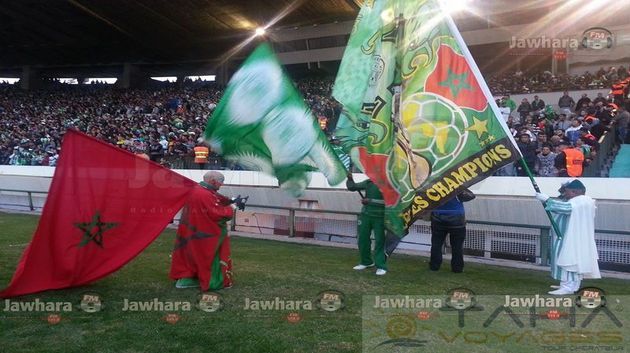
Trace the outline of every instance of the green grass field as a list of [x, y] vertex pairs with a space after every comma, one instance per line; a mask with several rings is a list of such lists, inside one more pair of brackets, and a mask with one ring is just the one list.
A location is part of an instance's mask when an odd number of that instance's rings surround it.
[[[444, 295], [454, 287], [466, 287], [478, 294], [509, 295], [531, 295], [545, 293], [553, 282], [546, 272], [509, 269], [468, 263], [463, 274], [454, 274], [447, 263], [440, 272], [429, 272], [426, 258], [398, 255], [390, 260], [390, 271], [385, 277], [376, 277], [373, 272], [356, 272], [351, 269], [357, 260], [356, 250], [301, 245], [234, 237], [232, 244], [235, 278], [235, 287], [220, 291], [226, 306], [218, 312], [208, 313], [194, 309], [188, 312], [179, 312], [180, 319], [175, 325], [164, 321], [164, 312], [122, 312], [123, 300], [195, 301], [198, 293], [193, 289], [177, 290], [167, 276], [170, 264], [169, 254], [173, 244], [174, 230], [167, 230], [145, 251], [120, 271], [90, 286], [26, 296], [22, 300], [70, 301], [77, 304], [85, 291], [100, 293], [105, 305], [104, 311], [89, 314], [78, 310], [61, 314], [61, 322], [53, 326], [46, 321], [47, 313], [9, 313], [2, 311], [4, 303], [0, 304], [0, 352], [311, 352], [358, 352], [362, 350], [362, 295]], [[37, 216], [0, 213], [0, 285], [4, 287], [9, 282], [19, 258], [37, 225]], [[320, 310], [300, 311], [301, 321], [292, 324], [285, 319], [290, 311], [253, 311], [243, 309], [245, 300], [273, 300], [277, 297], [288, 300], [310, 300], [329, 288], [345, 293], [345, 308], [334, 313]], [[621, 295], [630, 294], [629, 281], [605, 279], [585, 282], [603, 288], [610, 294]], [[463, 343], [451, 347], [449, 351], [488, 352], [497, 351], [481, 345], [464, 347]]]

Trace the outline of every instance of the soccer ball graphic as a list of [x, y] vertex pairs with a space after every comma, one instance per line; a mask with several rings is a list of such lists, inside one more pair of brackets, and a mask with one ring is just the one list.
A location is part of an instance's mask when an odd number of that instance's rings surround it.
[[465, 146], [468, 135], [466, 131], [468, 127], [468, 122], [464, 113], [455, 103], [441, 96], [431, 93], [424, 92], [411, 95], [402, 102], [401, 119], [414, 153], [421, 155], [428, 160], [432, 168], [432, 174], [439, 173], [449, 166], [451, 162], [459, 155]]

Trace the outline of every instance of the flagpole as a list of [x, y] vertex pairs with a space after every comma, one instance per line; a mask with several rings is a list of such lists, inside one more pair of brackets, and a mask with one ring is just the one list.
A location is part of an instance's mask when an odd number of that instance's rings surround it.
[[[497, 119], [511, 141], [521, 156], [519, 160], [526, 172], [536, 192], [540, 193], [540, 190], [529, 168], [525, 162], [522, 154], [518, 148], [516, 142], [509, 129], [506, 123], [502, 118], [497, 105], [482, 75], [471, 55], [466, 44], [452, 19], [445, 8], [443, 3], [438, 1], [440, 8], [441, 6], [442, 13], [451, 32], [458, 43], [475, 77], [476, 77], [480, 87], [487, 99]], [[556, 223], [553, 219], [550, 212], [545, 210], [553, 228], [557, 235], [561, 237], [562, 235]]]
[[[539, 187], [537, 184], [531, 171], [523, 158], [522, 157], [519, 161], [524, 169], [530, 180], [534, 189], [537, 193], [541, 192]], [[562, 237], [563, 235], [560, 231], [558, 226], [556, 222], [554, 220], [551, 214], [551, 212], [545, 209], [545, 211], [551, 223], [552, 227], [554, 231], [558, 237]], [[543, 207], [544, 205], [547, 202], [543, 202]]]

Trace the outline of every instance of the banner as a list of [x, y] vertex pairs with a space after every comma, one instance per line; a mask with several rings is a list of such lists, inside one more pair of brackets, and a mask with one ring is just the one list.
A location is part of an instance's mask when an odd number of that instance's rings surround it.
[[209, 119], [205, 133], [205, 137], [212, 149], [228, 160], [233, 161], [247, 169], [261, 171], [274, 176], [278, 179], [280, 187], [294, 196], [301, 195], [310, 182], [310, 172], [320, 170], [332, 186], [345, 181], [346, 171], [320, 128], [318, 123], [291, 81], [287, 78], [268, 44], [261, 44], [248, 58], [231, 79], [219, 104]]
[[377, 0], [365, 2], [356, 21], [335, 82], [333, 96], [344, 106], [335, 134], [356, 165], [377, 185], [383, 194], [386, 206], [385, 221], [387, 229], [400, 237], [406, 234], [408, 227], [425, 212], [432, 210], [455, 196], [463, 189], [491, 175], [499, 168], [520, 158], [520, 153], [475, 63], [452, 20], [436, 1]]
[[45, 205], [37, 228], [30, 243], [23, 254], [8, 288], [0, 292], [0, 297], [10, 297], [48, 290], [79, 286], [91, 283], [119, 269], [146, 248], [163, 230], [181, 208], [192, 189], [201, 187], [194, 182], [157, 164], [73, 130], [68, 130], [63, 141], [59, 162], [56, 168]]

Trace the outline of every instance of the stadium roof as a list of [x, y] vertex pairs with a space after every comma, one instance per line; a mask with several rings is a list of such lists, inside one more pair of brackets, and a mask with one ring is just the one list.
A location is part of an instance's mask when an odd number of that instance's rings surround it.
[[280, 13], [287, 12], [274, 26], [299, 26], [351, 20], [356, 16], [359, 8], [353, 0], [320, 0], [314, 1], [272, 0], [87, 0], [0, 0], [0, 66], [4, 67], [31, 64], [64, 65], [71, 64], [130, 62], [167, 62], [191, 59], [214, 58], [249, 36], [256, 27], [265, 25]]
[[[361, 0], [133, 0], [0, 0], [0, 68], [17, 68], [23, 65], [61, 66], [118, 64], [123, 62], [140, 63], [176, 63], [190, 61], [216, 59], [250, 36], [255, 28], [273, 23], [273, 29], [307, 26], [352, 20], [356, 17]], [[455, 20], [462, 31], [534, 22], [543, 14], [567, 0], [537, 0], [518, 2], [511, 0], [471, 0], [476, 14], [464, 13], [455, 16]]]

